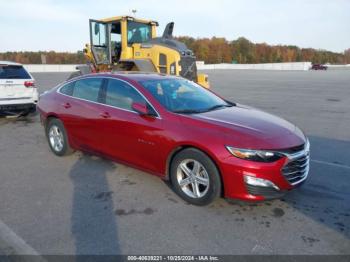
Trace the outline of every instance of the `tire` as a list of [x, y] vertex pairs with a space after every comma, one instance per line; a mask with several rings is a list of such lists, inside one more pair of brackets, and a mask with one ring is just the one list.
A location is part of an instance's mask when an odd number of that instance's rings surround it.
[[50, 148], [53, 153], [58, 156], [65, 156], [70, 154], [74, 152], [73, 151], [69, 144], [66, 131], [62, 122], [62, 121], [56, 118], [51, 118], [46, 126], [46, 135], [48, 142]]
[[176, 194], [189, 203], [195, 205], [202, 206], [207, 205], [214, 201], [218, 197], [220, 196], [221, 190], [221, 181], [219, 171], [214, 163], [206, 154], [199, 150], [192, 148], [181, 150], [173, 159], [170, 168], [170, 177], [171, 183]]

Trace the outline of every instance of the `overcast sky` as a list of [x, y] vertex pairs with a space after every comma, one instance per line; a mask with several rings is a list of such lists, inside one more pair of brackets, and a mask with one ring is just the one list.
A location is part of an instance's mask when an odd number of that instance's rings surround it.
[[7, 51], [35, 51], [39, 50], [74, 51], [81, 50], [88, 41], [88, 18], [96, 19], [119, 15], [130, 15], [132, 9], [137, 9], [136, 17], [153, 19], [159, 21], [158, 35], [161, 34], [167, 22], [175, 21], [174, 35], [187, 35], [195, 37], [225, 37], [230, 40], [243, 36], [254, 42], [265, 42], [269, 44], [287, 44], [341, 52], [350, 47], [350, 0], [206, 0], [86, 0], [82, 1], [74, 0], [0, 0], [0, 52]]

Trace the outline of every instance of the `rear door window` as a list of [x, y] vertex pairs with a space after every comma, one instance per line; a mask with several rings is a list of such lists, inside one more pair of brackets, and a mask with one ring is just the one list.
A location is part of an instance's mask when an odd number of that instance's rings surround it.
[[10, 65], [0, 65], [0, 79], [31, 79], [30, 75], [28, 73], [23, 67], [24, 66]]
[[102, 78], [86, 78], [88, 79], [84, 79], [76, 81], [74, 87], [73, 91], [73, 95], [74, 97], [94, 102], [98, 102], [99, 100], [99, 95], [103, 80]]

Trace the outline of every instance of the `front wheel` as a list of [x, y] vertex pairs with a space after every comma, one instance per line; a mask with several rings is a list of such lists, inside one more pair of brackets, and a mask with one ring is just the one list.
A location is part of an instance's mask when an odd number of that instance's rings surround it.
[[192, 204], [201, 206], [209, 204], [220, 195], [221, 185], [220, 175], [214, 163], [205, 153], [193, 148], [189, 148], [178, 153], [173, 159], [170, 170], [170, 178], [175, 192], [186, 201]]

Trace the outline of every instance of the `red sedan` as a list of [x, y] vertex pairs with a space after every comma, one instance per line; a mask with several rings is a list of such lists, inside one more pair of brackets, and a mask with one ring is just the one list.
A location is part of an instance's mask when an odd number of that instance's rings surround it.
[[327, 66], [320, 64], [313, 64], [311, 68], [313, 70], [327, 70]]
[[79, 150], [102, 156], [143, 170], [170, 181], [175, 192], [187, 202], [197, 205], [207, 205], [219, 196], [250, 201], [258, 201], [279, 197], [301, 184], [307, 177], [309, 169], [309, 144], [307, 139], [298, 127], [280, 118], [253, 108], [228, 101], [190, 81], [182, 78], [157, 74], [135, 73], [115, 73], [113, 74], [93, 74], [73, 79], [63, 83], [42, 95], [38, 104], [38, 108], [44, 125], [49, 145], [53, 153], [59, 156], [67, 155], [75, 150]]

